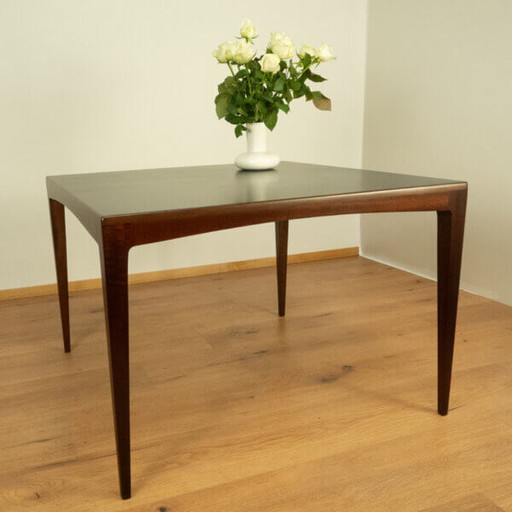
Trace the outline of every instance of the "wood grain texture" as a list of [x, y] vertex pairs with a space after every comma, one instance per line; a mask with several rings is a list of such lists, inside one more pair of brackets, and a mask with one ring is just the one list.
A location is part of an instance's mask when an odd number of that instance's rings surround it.
[[100, 291], [71, 293], [73, 352], [62, 353], [57, 296], [5, 301], [0, 304], [0, 510], [8, 512], [33, 508], [38, 511], [167, 512], [277, 512], [308, 511], [492, 512], [512, 510], [512, 371], [512, 308], [462, 292], [456, 338], [450, 414], [445, 418], [436, 414], [436, 283], [359, 257], [290, 266], [286, 319], [276, 316], [275, 270], [271, 268], [138, 285], [130, 288], [131, 342], [133, 497], [128, 503], [118, 498], [102, 299]]
[[498, 506], [482, 494], [474, 494], [476, 495], [471, 495], [447, 504], [442, 505], [427, 509], [421, 512], [499, 512], [503, 512], [503, 509]]

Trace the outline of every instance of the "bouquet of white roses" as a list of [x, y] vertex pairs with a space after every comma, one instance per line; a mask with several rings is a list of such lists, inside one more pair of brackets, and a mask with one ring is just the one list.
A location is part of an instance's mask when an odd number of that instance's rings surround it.
[[321, 110], [331, 110], [331, 101], [319, 91], [312, 91], [307, 82], [316, 83], [326, 81], [323, 77], [311, 71], [321, 63], [334, 59], [331, 46], [324, 42], [318, 49], [305, 44], [297, 53], [293, 41], [282, 32], [272, 32], [270, 41], [264, 54], [258, 57], [253, 47], [253, 41], [258, 35], [255, 26], [247, 18], [242, 24], [238, 41], [228, 41], [220, 44], [213, 54], [219, 63], [227, 64], [231, 74], [218, 86], [218, 93], [215, 99], [217, 117], [235, 125], [235, 133], [238, 138], [246, 129], [245, 124], [250, 123], [263, 122], [271, 131], [276, 126], [279, 110], [288, 113], [290, 109], [289, 104], [293, 99], [304, 97], [307, 101], [312, 100], [315, 106]]

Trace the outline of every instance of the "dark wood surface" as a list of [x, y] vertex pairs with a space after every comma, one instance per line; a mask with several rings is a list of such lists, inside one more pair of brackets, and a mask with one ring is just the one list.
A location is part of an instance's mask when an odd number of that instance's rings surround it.
[[[310, 209], [315, 198], [324, 199], [332, 197], [340, 201], [345, 196], [354, 198], [357, 194], [413, 189], [418, 193], [423, 187], [446, 186], [458, 183], [448, 180], [406, 175], [287, 162], [282, 162], [277, 171], [254, 172], [240, 171], [231, 165], [140, 170], [53, 176], [47, 178], [47, 186], [50, 197], [66, 205], [81, 221], [88, 230], [97, 240], [101, 240], [101, 219], [123, 216], [140, 216], [143, 223], [148, 220], [144, 215], [166, 212], [171, 216], [198, 215], [204, 209], [205, 215], [220, 208], [235, 213], [241, 208], [246, 212], [249, 205], [257, 212], [262, 212], [262, 205], [277, 204], [286, 201], [300, 204], [301, 209], [308, 201]], [[258, 222], [257, 213], [251, 222]], [[295, 213], [300, 216], [302, 211]]]
[[456, 323], [462, 253], [467, 194], [459, 194], [454, 197], [455, 203], [450, 211], [437, 211], [438, 225], [437, 259], [438, 283], [438, 413], [445, 416], [448, 412]]
[[289, 222], [287, 221], [280, 221], [275, 223], [276, 241], [276, 263], [277, 277], [278, 299], [278, 310], [279, 316], [285, 316], [286, 294], [287, 266], [288, 244], [288, 238]]
[[218, 230], [266, 222], [275, 222], [278, 278], [278, 313], [284, 316], [285, 304], [288, 221], [294, 219], [338, 214], [413, 211], [436, 211], [438, 215], [438, 324], [438, 412], [444, 416], [448, 409], [467, 189], [467, 183], [442, 179], [296, 163], [283, 162], [276, 171], [250, 173], [236, 170], [232, 165], [113, 172], [47, 177], [47, 186], [50, 203], [65, 349], [70, 350], [64, 218], [64, 205], [73, 212], [99, 244], [101, 260], [114, 417], [121, 495], [124, 499], [130, 497], [129, 329], [128, 314], [128, 255], [130, 248], [138, 245]]
[[55, 259], [58, 286], [58, 290], [64, 346], [65, 352], [70, 352], [71, 348], [70, 343], [69, 299], [68, 286], [67, 261], [66, 233], [65, 228], [65, 210], [63, 204], [49, 198], [50, 213]]

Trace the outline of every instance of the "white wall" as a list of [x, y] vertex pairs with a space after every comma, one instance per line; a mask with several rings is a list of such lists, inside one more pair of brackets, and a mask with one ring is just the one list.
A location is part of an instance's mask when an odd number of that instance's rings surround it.
[[[292, 113], [281, 119], [271, 138], [272, 147], [283, 159], [357, 167], [361, 166], [365, 43], [366, 1], [357, 0], [326, 0], [316, 7], [305, 1], [191, 0], [4, 0], [0, 1], [0, 158], [2, 215], [0, 219], [0, 290], [55, 282], [44, 179], [45, 175], [231, 162], [243, 148], [243, 140], [235, 141], [231, 125], [216, 119], [213, 102], [217, 86], [227, 71], [210, 56], [217, 43], [236, 36], [242, 19], [248, 16], [258, 26], [262, 50], [271, 30], [284, 30], [299, 44], [331, 42], [339, 58], [321, 69], [329, 79], [322, 88], [333, 101], [333, 113], [320, 112], [301, 102], [292, 105]], [[274, 254], [272, 226], [268, 225], [210, 234], [136, 249], [131, 253], [130, 271], [137, 272], [262, 257]], [[303, 252], [358, 245], [358, 217], [299, 221], [291, 224], [290, 252]], [[72, 280], [99, 276], [97, 247], [77, 222], [68, 214], [70, 274]]]
[[[512, 2], [507, 0], [370, 0], [368, 6], [368, 40], [363, 167], [466, 180], [469, 184], [469, 199], [462, 276], [462, 288], [512, 305]], [[361, 216], [362, 253], [366, 256], [425, 275], [435, 276], [435, 213]]]

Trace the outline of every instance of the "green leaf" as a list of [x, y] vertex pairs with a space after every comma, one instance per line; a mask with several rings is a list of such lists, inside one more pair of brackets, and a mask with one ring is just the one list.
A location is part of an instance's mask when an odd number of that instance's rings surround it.
[[303, 85], [300, 81], [294, 80], [293, 79], [290, 83], [290, 87], [293, 91], [297, 91], [301, 89]]
[[246, 129], [245, 126], [238, 124], [235, 128], [235, 134], [237, 138], [241, 136]]
[[300, 88], [295, 91], [294, 92], [294, 98], [299, 98], [307, 94], [310, 90], [308, 86], [306, 84], [302, 83], [300, 84]]
[[288, 113], [290, 111], [290, 107], [287, 105], [283, 103], [276, 103], [277, 108], [281, 110], [286, 113]]
[[215, 98], [216, 112], [218, 119], [224, 118], [228, 113], [229, 108], [229, 104], [231, 97], [229, 94], [220, 94]]
[[221, 93], [234, 92], [236, 89], [237, 80], [232, 76], [228, 76], [222, 83], [218, 85], [218, 92]]
[[268, 129], [272, 131], [276, 125], [277, 123], [278, 110], [273, 110], [264, 118], [264, 122]]
[[231, 101], [229, 101], [227, 107], [227, 114], [235, 114], [238, 112], [239, 108], [236, 103], [234, 103]]
[[312, 81], [317, 83], [326, 81], [326, 79], [318, 74], [310, 73], [310, 75], [308, 78]]
[[324, 97], [322, 93], [318, 91], [313, 91], [312, 94], [312, 98], [315, 99], [320, 100]]
[[263, 101], [258, 101], [257, 106], [257, 110], [263, 117], [268, 113], [268, 109], [265, 102]]
[[276, 81], [274, 85], [274, 91], [279, 92], [283, 91], [285, 84], [285, 77], [281, 75]]

